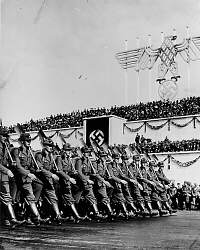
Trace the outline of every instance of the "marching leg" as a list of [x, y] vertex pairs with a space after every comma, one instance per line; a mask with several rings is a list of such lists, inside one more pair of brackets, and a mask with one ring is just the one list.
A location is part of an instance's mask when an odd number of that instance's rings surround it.
[[7, 205], [7, 206], [10, 218], [11, 218], [10, 223], [11, 221], [11, 226], [19, 226], [25, 223], [25, 220], [20, 221], [16, 219], [16, 217], [11, 203], [10, 203], [8, 204]]
[[61, 219], [60, 210], [59, 212], [58, 203], [57, 202], [53, 202], [52, 205], [53, 211], [55, 212], [56, 216], [55, 220], [60, 226], [62, 224]]
[[157, 210], [153, 210], [152, 206], [150, 202], [147, 203], [147, 208], [150, 214], [150, 216], [157, 216], [158, 215], [158, 211]]
[[83, 220], [87, 217], [82, 217], [79, 215], [77, 210], [74, 204], [73, 204], [70, 206], [77, 220]]

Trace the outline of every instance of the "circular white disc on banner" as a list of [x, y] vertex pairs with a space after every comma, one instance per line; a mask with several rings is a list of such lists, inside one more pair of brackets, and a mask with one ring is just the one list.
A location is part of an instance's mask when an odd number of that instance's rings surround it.
[[95, 130], [92, 132], [91, 133], [89, 136], [90, 139], [94, 141], [100, 146], [103, 144], [104, 140], [104, 134], [101, 130], [97, 129], [99, 130]]
[[173, 98], [177, 95], [178, 89], [176, 82], [172, 80], [168, 80], [161, 82], [161, 84], [159, 86], [158, 90], [159, 96], [162, 98], [160, 99], [167, 100], [173, 100]]

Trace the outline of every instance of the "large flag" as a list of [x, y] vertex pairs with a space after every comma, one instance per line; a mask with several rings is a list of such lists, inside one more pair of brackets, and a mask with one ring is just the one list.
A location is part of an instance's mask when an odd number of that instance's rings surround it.
[[102, 146], [104, 143], [109, 144], [109, 117], [96, 117], [92, 118], [86, 119], [86, 142], [87, 146], [90, 146], [91, 144], [91, 139], [97, 143], [99, 145], [97, 146]]

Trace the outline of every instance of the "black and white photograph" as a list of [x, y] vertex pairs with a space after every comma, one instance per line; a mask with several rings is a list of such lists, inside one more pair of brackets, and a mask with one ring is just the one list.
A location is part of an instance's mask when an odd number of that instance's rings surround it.
[[105, 250], [115, 249], [162, 250], [200, 250], [200, 244], [200, 0], [4, 0], [0, 0], [0, 250], [62, 250], [66, 249]]

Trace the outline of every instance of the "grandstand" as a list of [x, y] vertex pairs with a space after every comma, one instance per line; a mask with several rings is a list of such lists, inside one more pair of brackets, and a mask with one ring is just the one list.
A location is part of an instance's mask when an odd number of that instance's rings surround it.
[[[21, 125], [25, 131], [30, 131], [32, 138], [32, 144], [35, 151], [41, 148], [37, 134], [40, 127], [45, 131], [46, 135], [51, 137], [59, 146], [62, 146], [62, 142], [59, 137], [60, 132], [68, 142], [75, 146], [81, 146], [80, 138], [85, 138], [85, 129], [84, 120], [93, 117], [112, 117], [116, 116], [122, 118], [122, 123], [113, 127], [120, 126], [119, 130], [112, 140], [112, 144], [130, 144], [135, 146], [135, 138], [138, 133], [142, 142], [140, 142], [141, 153], [147, 152], [151, 154], [155, 153], [159, 159], [165, 162], [165, 168], [169, 177], [179, 182], [186, 180], [194, 182], [198, 180], [198, 165], [200, 146], [200, 136], [198, 132], [200, 123], [199, 115], [200, 107], [200, 97], [190, 97], [170, 102], [158, 101], [125, 106], [116, 106], [109, 109], [101, 108], [79, 111], [63, 114], [52, 115], [44, 119], [34, 121], [32, 120]], [[17, 139], [18, 135], [14, 133], [14, 126], [8, 128], [11, 134], [12, 144], [17, 145]]]

